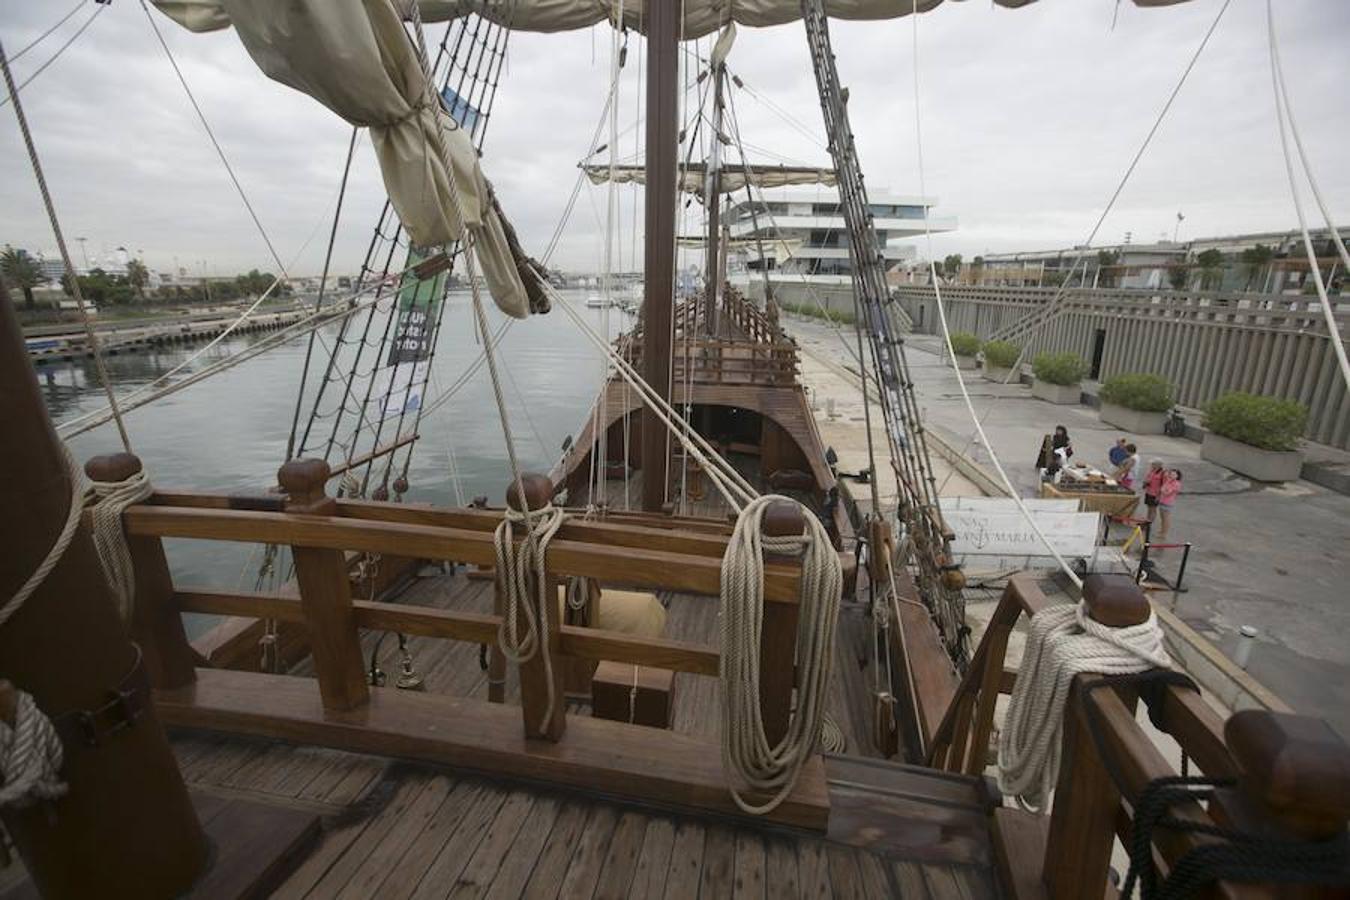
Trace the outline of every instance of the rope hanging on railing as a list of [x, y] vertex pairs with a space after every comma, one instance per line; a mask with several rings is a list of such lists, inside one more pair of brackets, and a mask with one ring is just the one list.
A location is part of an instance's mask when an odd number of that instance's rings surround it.
[[[733, 799], [742, 811], [756, 815], [766, 814], [781, 804], [793, 789], [801, 769], [820, 742], [842, 583], [841, 565], [822, 523], [810, 511], [803, 511], [806, 534], [786, 537], [764, 536], [761, 525], [766, 509], [774, 502], [798, 503], [782, 496], [767, 495], [751, 501], [740, 514], [726, 549], [721, 566], [721, 657], [720, 680], [723, 766], [737, 781], [730, 786]], [[776, 746], [769, 746], [760, 707], [760, 651], [764, 605], [763, 556], [764, 552], [802, 556], [795, 662], [797, 674], [796, 706], [785, 735]], [[763, 804], [754, 804], [741, 795], [745, 789], [771, 795]]]
[[[550, 594], [545, 562], [548, 545], [565, 520], [566, 512], [549, 504], [537, 510], [522, 512], [507, 507], [504, 518], [493, 534], [498, 579], [505, 599], [505, 610], [498, 632], [498, 643], [504, 655], [517, 664], [525, 663], [542, 650], [548, 701], [545, 715], [540, 725], [540, 732], [547, 731], [550, 724], [555, 695], [555, 687], [551, 657], [547, 650], [549, 635], [547, 604], [558, 602]], [[525, 525], [526, 533], [518, 545], [514, 544], [513, 526], [517, 524]], [[517, 624], [523, 618], [523, 630], [518, 632]], [[532, 586], [536, 596], [531, 599]]]
[[52, 722], [37, 706], [32, 696], [22, 690], [15, 690], [14, 720], [12, 726], [0, 714], [0, 808], [23, 808], [39, 801], [55, 799], [65, 794], [68, 788], [58, 776], [63, 760], [63, 748]]
[[124, 622], [131, 619], [135, 594], [134, 567], [122, 522], [122, 515], [126, 508], [148, 498], [154, 491], [146, 472], [142, 469], [123, 480], [110, 482], [90, 480], [90, 493], [95, 501], [91, 506], [93, 542], [106, 579], [116, 599]]
[[998, 782], [1000, 790], [1028, 809], [1044, 811], [1059, 771], [1064, 708], [1074, 676], [1084, 673], [1126, 675], [1154, 668], [1172, 668], [1172, 662], [1164, 647], [1164, 635], [1153, 612], [1140, 624], [1116, 629], [1092, 620], [1083, 604], [1046, 607], [1031, 618], [1031, 629], [998, 746]]

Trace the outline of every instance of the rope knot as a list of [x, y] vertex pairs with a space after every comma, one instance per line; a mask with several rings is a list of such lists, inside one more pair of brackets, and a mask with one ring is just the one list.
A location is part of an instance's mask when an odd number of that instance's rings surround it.
[[0, 781], [0, 807], [24, 808], [40, 801], [54, 799], [65, 794], [68, 788], [60, 779], [58, 774], [63, 762], [63, 748], [51, 720], [39, 709], [32, 696], [21, 690], [15, 690], [16, 703], [13, 726], [0, 719]]
[[124, 620], [130, 620], [135, 599], [135, 578], [134, 567], [122, 522], [123, 513], [130, 506], [148, 499], [154, 491], [146, 471], [139, 469], [123, 479], [115, 481], [90, 480], [84, 503], [92, 515], [92, 537], [105, 577], [117, 601]]

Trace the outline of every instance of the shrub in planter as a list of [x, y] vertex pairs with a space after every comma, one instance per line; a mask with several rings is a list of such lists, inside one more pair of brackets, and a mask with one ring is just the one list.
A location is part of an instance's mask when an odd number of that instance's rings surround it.
[[950, 339], [953, 351], [956, 355], [959, 366], [963, 369], [973, 369], [975, 364], [974, 359], [980, 348], [980, 341], [975, 335], [967, 332], [955, 332], [950, 334]]
[[1007, 382], [1012, 374], [1011, 369], [1017, 362], [1021, 352], [1019, 347], [1011, 342], [998, 340], [986, 342], [981, 349], [984, 356], [985, 370], [985, 377], [991, 381], [1002, 382]]
[[1302, 456], [1296, 448], [1306, 426], [1308, 409], [1295, 401], [1232, 392], [1215, 400], [1206, 411], [1204, 424], [1209, 431], [1202, 444], [1202, 457], [1260, 481], [1283, 481], [1297, 479], [1302, 464]]
[[1080, 381], [1087, 371], [1087, 363], [1079, 356], [1071, 352], [1056, 353], [1042, 352], [1033, 359], [1033, 370], [1035, 377], [1033, 385], [1033, 396], [1058, 404], [1077, 404], [1081, 397]]
[[1100, 418], [1105, 422], [1135, 434], [1163, 434], [1166, 414], [1175, 401], [1175, 389], [1171, 383], [1160, 376], [1144, 373], [1132, 373], [1112, 377], [1102, 384], [1099, 396], [1101, 401]]

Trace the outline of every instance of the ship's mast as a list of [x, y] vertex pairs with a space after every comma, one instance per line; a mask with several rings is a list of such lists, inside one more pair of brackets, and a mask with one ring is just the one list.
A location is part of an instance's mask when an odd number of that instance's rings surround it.
[[717, 329], [717, 314], [721, 285], [721, 269], [719, 260], [721, 191], [723, 94], [725, 75], [725, 64], [715, 58], [712, 65], [713, 91], [712, 143], [707, 166], [707, 184], [706, 207], [708, 214], [707, 248], [705, 278], [706, 283], [705, 310], [705, 328], [710, 336], [715, 336]]
[[[662, 399], [669, 401], [671, 374], [671, 327], [674, 290], [675, 210], [676, 195], [679, 4], [674, 0], [650, 0], [647, 11], [647, 39], [648, 43], [645, 202], [643, 377]], [[666, 500], [667, 472], [666, 429], [650, 408], [644, 408], [641, 420], [641, 461], [643, 476], [643, 509], [658, 512]]]

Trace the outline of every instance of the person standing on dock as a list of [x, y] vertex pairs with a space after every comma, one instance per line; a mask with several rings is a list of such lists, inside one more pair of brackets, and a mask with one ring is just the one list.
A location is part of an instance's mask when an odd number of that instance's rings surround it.
[[1135, 444], [1127, 443], [1124, 448], [1127, 455], [1116, 468], [1112, 477], [1123, 487], [1133, 490], [1135, 481], [1135, 472], [1138, 462], [1137, 448]]
[[[1174, 468], [1164, 470], [1157, 496], [1157, 506], [1160, 522], [1160, 529], [1157, 537], [1159, 542], [1166, 541], [1170, 526], [1173, 511], [1176, 499], [1182, 488], [1182, 474], [1180, 470]], [[1154, 510], [1150, 509], [1150, 519]]]
[[1163, 466], [1162, 460], [1154, 458], [1150, 460], [1148, 472], [1144, 475], [1143, 484], [1144, 502], [1147, 509], [1146, 517], [1151, 526], [1155, 520], [1160, 495], [1167, 473]]
[[1119, 467], [1129, 455], [1129, 451], [1126, 449], [1127, 441], [1126, 437], [1119, 437], [1108, 453], [1109, 463], [1114, 470]]

